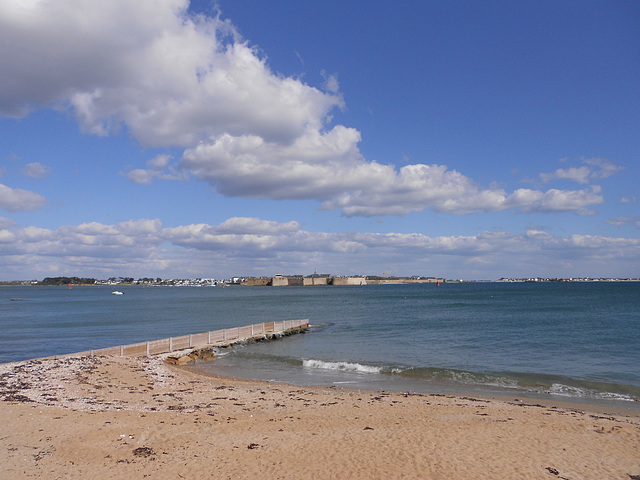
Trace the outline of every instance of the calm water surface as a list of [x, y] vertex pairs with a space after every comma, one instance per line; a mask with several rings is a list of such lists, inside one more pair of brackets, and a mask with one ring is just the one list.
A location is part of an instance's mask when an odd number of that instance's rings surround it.
[[304, 385], [318, 384], [430, 392], [471, 392], [564, 398], [640, 409], [640, 324], [640, 282], [598, 283], [473, 283], [467, 284], [273, 288], [267, 287], [118, 287], [125, 295], [113, 296], [109, 287], [0, 287], [0, 362], [67, 353], [280, 319], [309, 318], [313, 326], [308, 334], [234, 349], [212, 362], [199, 364], [197, 368], [219, 374], [282, 381]]

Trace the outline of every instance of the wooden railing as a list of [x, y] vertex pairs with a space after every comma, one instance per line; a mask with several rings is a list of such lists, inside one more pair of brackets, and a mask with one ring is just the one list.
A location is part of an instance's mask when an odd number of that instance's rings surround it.
[[126, 356], [147, 356], [168, 353], [179, 350], [204, 347], [210, 345], [227, 345], [235, 341], [248, 339], [268, 334], [278, 334], [297, 329], [308, 328], [309, 319], [299, 319], [297, 320], [288, 320], [260, 323], [246, 326], [186, 335], [117, 346], [98, 349], [47, 358], [58, 358], [72, 356], [101, 356], [105, 355]]

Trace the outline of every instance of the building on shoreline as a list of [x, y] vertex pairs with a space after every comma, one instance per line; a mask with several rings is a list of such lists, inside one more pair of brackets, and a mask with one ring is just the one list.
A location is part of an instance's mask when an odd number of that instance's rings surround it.
[[444, 278], [412, 276], [414, 277], [385, 277], [358, 275], [359, 276], [335, 276], [328, 274], [316, 274], [307, 276], [297, 275], [288, 276], [279, 274], [273, 277], [250, 277], [246, 279], [246, 286], [345, 286], [368, 285], [391, 284], [416, 284], [423, 283], [438, 284], [447, 282]]

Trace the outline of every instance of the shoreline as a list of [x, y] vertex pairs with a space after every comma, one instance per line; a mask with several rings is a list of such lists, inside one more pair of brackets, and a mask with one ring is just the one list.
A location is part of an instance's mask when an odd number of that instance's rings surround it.
[[582, 402], [578, 400], [549, 398], [545, 396], [527, 395], [522, 395], [497, 394], [467, 391], [453, 392], [431, 392], [409, 391], [360, 387], [352, 387], [340, 385], [299, 385], [285, 382], [230, 376], [207, 372], [198, 368], [193, 364], [171, 367], [220, 381], [256, 384], [264, 384], [270, 386], [284, 386], [292, 388], [299, 388], [313, 390], [331, 390], [349, 392], [363, 392], [373, 394], [382, 394], [418, 396], [428, 396], [467, 399], [478, 399], [482, 401], [494, 401], [522, 407], [552, 408], [602, 414], [635, 417], [640, 418], [640, 407], [634, 406], [640, 402], [629, 401], [630, 407], [605, 405], [597, 402]]
[[[305, 388], [320, 387], [335, 387], [349, 389], [373, 391], [383, 391], [401, 393], [409, 392], [414, 393], [451, 395], [456, 396], [468, 396], [497, 399], [514, 400], [521, 400], [532, 403], [558, 404], [576, 406], [581, 406], [586, 409], [608, 409], [623, 412], [629, 411], [640, 416], [640, 398], [616, 398], [580, 396], [555, 394], [545, 391], [528, 390], [523, 388], [511, 388], [480, 384], [467, 384], [457, 383], [403, 381], [403, 379], [392, 379], [388, 382], [375, 380], [368, 386], [367, 375], [363, 375], [364, 380], [351, 380], [343, 382], [321, 383], [324, 378], [319, 372], [317, 384], [305, 377], [303, 382], [298, 383], [299, 377], [290, 377], [292, 380], [282, 380], [280, 376], [267, 376], [253, 373], [250, 368], [242, 368], [240, 372], [235, 370], [236, 375], [223, 372], [215, 372], [215, 363], [205, 362], [196, 362], [184, 366], [193, 372], [216, 377], [240, 379], [250, 381], [273, 383], [284, 383]], [[213, 369], [207, 367], [213, 365]]]
[[68, 359], [27, 361], [0, 365], [0, 410], [3, 420], [0, 436], [0, 458], [6, 478], [44, 477], [51, 478], [119, 478], [209, 476], [216, 478], [417, 478], [442, 479], [510, 478], [571, 479], [633, 478], [640, 473], [637, 453], [640, 446], [640, 413], [579, 404], [472, 396], [378, 391], [329, 386], [302, 387], [280, 383], [222, 377], [166, 364], [159, 358], [109, 357], [77, 357]]

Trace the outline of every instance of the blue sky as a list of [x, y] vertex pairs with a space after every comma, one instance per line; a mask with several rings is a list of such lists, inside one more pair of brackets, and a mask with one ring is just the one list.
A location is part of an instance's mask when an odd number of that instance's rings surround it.
[[536, 276], [640, 276], [640, 161], [640, 5], [636, 2], [406, 2], [383, 4], [359, 1], [343, 2], [155, 1], [11, 0], [0, 5], [0, 280], [64, 275], [94, 276], [213, 277], [310, 273], [419, 275], [471, 279]]

